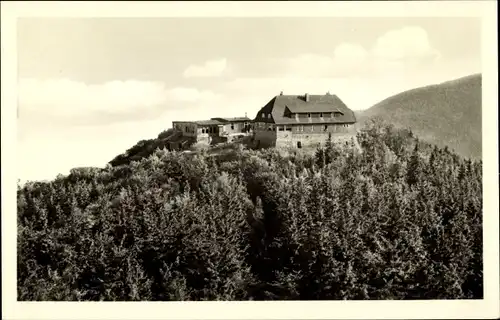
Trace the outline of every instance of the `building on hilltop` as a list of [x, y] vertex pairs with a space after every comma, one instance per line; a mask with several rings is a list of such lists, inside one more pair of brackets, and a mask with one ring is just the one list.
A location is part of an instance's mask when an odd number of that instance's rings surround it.
[[210, 120], [194, 121], [173, 121], [173, 129], [182, 137], [177, 141], [170, 142], [170, 149], [184, 149], [186, 145], [194, 143], [199, 143], [211, 145], [212, 144], [226, 142], [230, 142], [238, 138], [251, 135], [251, 119], [245, 116], [246, 117], [226, 118], [211, 118]]
[[315, 146], [325, 143], [331, 133], [332, 140], [350, 140], [355, 134], [354, 125], [356, 121], [355, 114], [337, 96], [328, 93], [324, 95], [312, 95], [306, 94], [301, 96], [291, 95], [285, 95], [281, 93], [270, 101], [258, 112], [253, 124], [253, 137], [255, 145], [259, 147], [287, 146], [300, 148], [306, 146]]

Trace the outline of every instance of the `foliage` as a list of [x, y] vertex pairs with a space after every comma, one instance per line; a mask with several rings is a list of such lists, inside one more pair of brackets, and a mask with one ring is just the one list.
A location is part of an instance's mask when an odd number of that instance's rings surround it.
[[[103, 169], [79, 168], [50, 182], [29, 182], [18, 189], [18, 300], [100, 300], [109, 301], [335, 299], [478, 299], [483, 297], [482, 254], [482, 163], [462, 158], [452, 152], [422, 142], [410, 132], [372, 121], [357, 136], [358, 149], [352, 144], [337, 144], [331, 140], [314, 154], [284, 152], [274, 149], [256, 151], [233, 147], [224, 152], [187, 154], [156, 149], [147, 156]], [[138, 143], [142, 149], [151, 142]]]

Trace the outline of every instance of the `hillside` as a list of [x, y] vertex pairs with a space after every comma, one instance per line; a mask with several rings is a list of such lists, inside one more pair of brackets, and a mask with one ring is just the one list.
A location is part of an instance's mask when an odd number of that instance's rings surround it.
[[482, 223], [482, 163], [463, 159], [446, 148], [440, 149], [415, 138], [411, 132], [374, 123], [359, 131], [357, 138], [361, 152], [352, 146], [328, 144], [314, 154], [282, 153], [278, 149], [259, 150], [229, 149], [225, 154], [190, 153], [153, 149], [169, 134], [142, 143], [127, 152], [122, 164], [101, 169], [81, 168], [49, 182], [30, 182], [18, 189], [17, 271], [18, 301], [33, 301], [299, 300], [388, 299], [477, 299], [483, 298]]
[[481, 133], [482, 117], [482, 97], [481, 84], [482, 78], [480, 74], [473, 75], [450, 81], [406, 91], [386, 99], [366, 110], [357, 114], [358, 119], [361, 127], [369, 119], [380, 117], [398, 127], [409, 128], [418, 136], [427, 141], [442, 147], [447, 146], [462, 156], [480, 159], [482, 154], [482, 137]]
[[188, 154], [195, 155], [201, 152], [212, 155], [217, 154], [222, 154], [235, 149], [240, 149], [248, 147], [251, 145], [251, 141], [247, 138], [228, 143], [225, 142], [216, 144], [209, 147], [204, 145], [198, 145], [191, 139], [187, 139], [177, 132], [172, 129], [169, 129], [162, 132], [155, 138], [138, 141], [135, 145], [128, 149], [123, 153], [116, 156], [109, 163], [109, 165], [114, 166], [126, 165], [126, 164], [146, 158], [153, 154], [159, 149], [169, 150], [168, 146], [169, 142], [178, 143], [182, 141], [186, 142], [185, 146], [183, 149], [182, 154]]

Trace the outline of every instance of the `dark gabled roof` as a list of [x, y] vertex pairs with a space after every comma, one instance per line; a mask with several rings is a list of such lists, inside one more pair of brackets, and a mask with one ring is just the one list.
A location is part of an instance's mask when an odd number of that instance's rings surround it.
[[318, 103], [314, 105], [314, 107], [309, 106], [305, 101], [304, 103], [290, 104], [286, 104], [286, 107], [293, 113], [325, 113], [338, 112], [343, 113], [340, 109], [331, 104], [325, 103]]
[[231, 118], [210, 118], [213, 120], [217, 120], [221, 122], [248, 122], [252, 120], [247, 117], [235, 117]]
[[[355, 123], [356, 119], [353, 111], [348, 108], [336, 95], [327, 94], [325, 95], [309, 95], [309, 100], [307, 103], [304, 96], [290, 95], [279, 95], [275, 97], [264, 106], [258, 113], [254, 121], [269, 122], [280, 124], [309, 124], [316, 123], [320, 124], [327, 123]], [[287, 108], [293, 113], [310, 113], [333, 112], [340, 112], [341, 116], [330, 118], [305, 118], [285, 117], [285, 109]], [[262, 113], [266, 113], [266, 117], [262, 119]], [[270, 113], [272, 116], [270, 120], [267, 115]]]

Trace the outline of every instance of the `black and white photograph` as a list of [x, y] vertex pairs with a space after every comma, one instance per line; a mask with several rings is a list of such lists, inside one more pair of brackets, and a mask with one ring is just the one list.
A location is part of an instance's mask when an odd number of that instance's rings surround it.
[[[498, 181], [497, 126], [497, 99], [484, 96], [498, 72], [485, 61], [485, 24], [481, 16], [431, 12], [427, 15], [336, 14], [330, 17], [326, 11], [318, 15], [221, 15], [153, 15], [33, 15], [15, 18], [15, 60], [5, 61], [15, 70], [11, 126], [15, 126], [9, 165], [1, 168], [11, 174], [12, 209], [2, 211], [2, 222], [9, 215], [12, 251], [12, 303], [37, 302], [158, 302], [167, 303], [190, 302], [189, 309], [201, 302], [257, 303], [304, 302], [356, 302], [375, 301], [437, 302], [442, 301], [485, 302], [498, 299], [498, 246], [485, 248], [498, 238], [498, 226], [486, 235], [486, 221], [498, 222]], [[462, 315], [499, 315], [498, 303]], [[268, 9], [274, 12], [308, 2], [274, 2]], [[213, 3], [214, 12], [224, 7], [239, 8], [237, 2]], [[450, 8], [474, 4], [466, 1], [445, 1]], [[266, 11], [266, 3], [245, 3], [250, 8]], [[188, 2], [173, 2], [165, 6], [193, 8]], [[319, 11], [330, 4], [312, 2]], [[496, 10], [488, 0], [475, 2]], [[494, 184], [486, 187], [485, 176], [493, 177]], [[5, 150], [2, 118], [2, 160]], [[487, 282], [486, 270], [497, 277]], [[35, 305], [29, 317], [38, 317]], [[357, 2], [359, 10], [370, 3]]]

